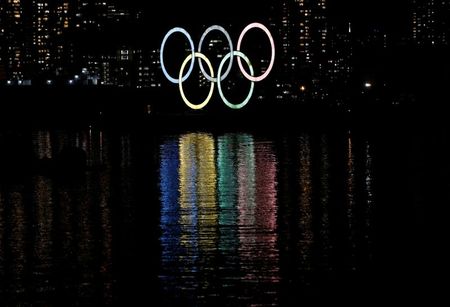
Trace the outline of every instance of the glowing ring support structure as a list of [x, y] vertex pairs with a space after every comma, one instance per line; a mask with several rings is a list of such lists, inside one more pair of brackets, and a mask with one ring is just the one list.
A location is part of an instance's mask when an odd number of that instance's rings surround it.
[[[193, 70], [194, 66], [195, 48], [194, 43], [189, 33], [184, 29], [180, 27], [176, 27], [168, 31], [163, 40], [160, 49], [160, 62], [162, 70], [165, 76], [170, 82], [175, 83], [175, 84], [180, 83], [180, 79], [183, 82], [187, 80], [191, 74]], [[191, 57], [192, 61], [188, 71], [185, 76], [181, 77], [183, 78], [176, 79], [170, 76], [167, 71], [164, 64], [163, 53], [164, 53], [164, 49], [167, 39], [173, 34], [175, 33], [178, 32], [182, 34], [187, 38], [191, 48]]]
[[[182, 79], [184, 70], [187, 63], [191, 60], [194, 62], [193, 59], [192, 55], [190, 54], [184, 61], [181, 66], [179, 74], [179, 88], [181, 96], [186, 105], [192, 109], [197, 110], [204, 108], [209, 102], [212, 96], [214, 89], [214, 82], [211, 82], [211, 85], [209, 93], [206, 99], [201, 103], [196, 105], [191, 103], [186, 97], [182, 86], [183, 81]], [[211, 62], [209, 60], [205, 55], [199, 52], [195, 52], [193, 57], [197, 57], [205, 61], [209, 68], [211, 73], [211, 76], [214, 77], [214, 73]]]
[[[206, 29], [201, 38], [199, 42], [198, 48], [198, 52], [201, 53], [201, 50], [203, 42], [208, 33], [215, 30], [221, 32], [225, 35], [225, 36], [228, 42], [229, 47], [231, 54], [233, 51], [233, 44], [230, 36], [228, 32], [221, 26], [217, 25], [213, 25]], [[214, 78], [207, 74], [207, 73], [204, 69], [200, 59], [199, 60], [199, 65], [202, 72], [206, 79], [211, 82], [217, 82], [217, 78]], [[220, 77], [220, 81], [222, 81], [227, 77], [231, 70], [234, 61], [230, 61], [227, 69], [223, 76]]]
[[243, 38], [247, 32], [251, 29], [256, 28], [263, 30], [268, 37], [271, 45], [271, 58], [269, 66], [266, 71], [260, 76], [254, 77], [248, 74], [243, 68], [242, 63], [240, 57], [238, 57], [238, 64], [241, 71], [244, 76], [249, 80], [254, 82], [258, 82], [264, 80], [268, 75], [272, 69], [274, 64], [275, 58], [275, 46], [273, 38], [269, 30], [263, 24], [255, 22], [250, 24], [244, 28], [239, 37], [236, 50], [240, 51], [241, 46]]
[[[218, 78], [219, 82], [218, 80], [217, 85], [219, 94], [223, 101], [229, 108], [234, 109], [240, 109], [244, 107], [249, 101], [253, 93], [254, 87], [254, 81], [251, 81], [250, 91], [249, 92], [247, 96], [244, 100], [244, 101], [238, 104], [234, 104], [228, 101], [228, 100], [224, 95], [221, 86], [221, 78]], [[231, 63], [233, 61], [232, 56], [236, 56], [239, 58], [243, 58], [247, 64], [250, 70], [252, 76], [254, 72], [253, 68], [249, 59], [246, 55], [239, 51], [234, 51], [229, 53], [222, 59], [222, 60], [219, 66], [218, 72], [218, 76], [220, 76], [223, 67], [225, 62], [226, 62], [229, 58]]]

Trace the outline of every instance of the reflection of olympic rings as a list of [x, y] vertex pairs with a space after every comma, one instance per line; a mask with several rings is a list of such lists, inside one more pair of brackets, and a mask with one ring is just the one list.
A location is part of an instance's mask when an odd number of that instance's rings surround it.
[[[181, 96], [186, 105], [193, 109], [201, 109], [207, 105], [211, 99], [214, 88], [214, 83], [217, 83], [219, 94], [224, 103], [230, 108], [235, 109], [239, 109], [245, 106], [249, 101], [253, 93], [254, 86], [254, 82], [258, 82], [264, 80], [269, 74], [273, 67], [275, 59], [275, 47], [273, 38], [269, 30], [263, 25], [259, 23], [252, 23], [244, 28], [239, 37], [236, 50], [233, 49], [233, 45], [229, 34], [223, 27], [216, 25], [207, 28], [201, 37], [198, 47], [198, 52], [195, 52], [195, 47], [190, 35], [185, 29], [178, 27], [173, 28], [164, 36], [160, 50], [160, 61], [162, 70], [166, 78], [172, 83], [179, 84], [179, 88]], [[244, 37], [247, 32], [254, 28], [262, 29], [268, 37], [271, 45], [271, 57], [269, 65], [266, 71], [259, 76], [254, 77], [254, 71], [250, 61], [246, 55], [240, 51], [241, 45]], [[188, 40], [190, 47], [190, 53], [186, 58], [180, 68], [178, 79], [171, 77], [167, 71], [165, 66], [163, 57], [165, 44], [170, 36], [177, 32], [183, 34]], [[245, 78], [251, 81], [250, 89], [248, 95], [241, 103], [237, 104], [230, 103], [225, 97], [222, 90], [221, 82], [226, 79], [230, 72], [233, 64], [233, 59], [235, 55], [238, 59], [239, 69]], [[198, 58], [200, 68], [203, 75], [206, 79], [212, 83], [207, 97], [201, 104], [192, 104], [185, 96], [182, 83], [189, 78], [193, 70], [195, 58]], [[223, 58], [220, 63], [216, 79], [214, 76], [214, 71], [209, 60], [201, 51], [203, 43], [208, 33], [215, 30], [224, 34], [229, 46], [229, 52]], [[250, 70], [250, 74], [243, 68], [241, 58], [245, 61]], [[206, 63], [210, 71], [209, 75], [203, 67], [202, 60]], [[222, 75], [223, 66], [229, 58], [229, 63], [225, 72]], [[186, 66], [189, 61], [191, 62], [187, 73], [183, 75]]]

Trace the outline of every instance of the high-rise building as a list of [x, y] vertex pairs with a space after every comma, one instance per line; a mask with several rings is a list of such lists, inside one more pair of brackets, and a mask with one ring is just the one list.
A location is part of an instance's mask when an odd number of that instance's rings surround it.
[[124, 46], [117, 51], [115, 66], [113, 77], [113, 85], [120, 87], [130, 87], [133, 83], [134, 80], [132, 80], [134, 76], [133, 71], [133, 67], [134, 55], [135, 51], [132, 49]]
[[[163, 77], [162, 76], [160, 60], [159, 55], [159, 49], [152, 49], [150, 56], [150, 61], [148, 66], [144, 65], [138, 65], [139, 73], [143, 72], [141, 77], [139, 74], [138, 86], [145, 87], [160, 88], [162, 85], [161, 81]], [[145, 62], [142, 63], [145, 64]]]
[[325, 0], [295, 0], [298, 6], [299, 14], [298, 24], [299, 38], [298, 42], [299, 58], [298, 77], [300, 82], [298, 85], [302, 91], [309, 94], [305, 96], [317, 99], [325, 99], [327, 95], [326, 87], [324, 86], [323, 81], [326, 76], [326, 65], [328, 58], [327, 52], [328, 36], [328, 25], [326, 15], [327, 6]]
[[101, 31], [105, 26], [109, 8], [109, 0], [76, 0], [75, 27], [80, 29], [83, 31]]
[[450, 39], [449, 35], [450, 19], [450, 2], [447, 0], [413, 0], [412, 17], [412, 38], [415, 44], [422, 46], [444, 46], [449, 45]]
[[327, 0], [283, 0], [276, 4], [273, 8], [275, 10], [274, 15], [277, 19], [274, 23], [278, 31], [280, 49], [281, 53], [280, 58], [281, 68], [278, 73], [277, 88], [279, 93], [277, 95], [280, 99], [293, 98], [310, 99], [310, 98], [322, 100], [329, 96], [324, 81], [327, 75], [329, 35], [329, 27], [327, 19]]
[[71, 11], [75, 10], [75, 0], [33, 0], [29, 1], [21, 0], [0, 0], [0, 10], [1, 54], [0, 59], [2, 68], [9, 82], [15, 84], [29, 84], [31, 79], [47, 78], [51, 75], [58, 75], [66, 64], [67, 59], [72, 53], [69, 48], [70, 44], [65, 36], [70, 26], [71, 20]]
[[27, 30], [26, 32], [27, 21], [26, 10], [23, 4], [23, 0], [0, 0], [0, 39], [0, 53], [1, 66], [3, 77], [8, 80], [8, 84], [20, 82], [23, 80], [26, 68], [27, 56], [27, 49], [29, 46], [27, 43]]
[[270, 26], [277, 31], [275, 38], [277, 41], [277, 53], [278, 63], [276, 71], [276, 98], [283, 100], [293, 98], [296, 96], [295, 91], [292, 86], [296, 79], [295, 74], [298, 63], [298, 54], [295, 50], [296, 45], [296, 23], [293, 19], [295, 10], [294, 1], [284, 0], [271, 6], [273, 16], [270, 20]]
[[58, 77], [66, 77], [72, 69], [75, 63], [74, 54], [74, 48], [73, 41], [70, 36], [71, 31], [74, 25], [74, 18], [75, 2], [72, 0], [63, 0], [55, 4], [53, 17], [54, 19], [54, 25], [52, 53], [52, 59], [51, 63], [52, 73]]
[[[134, 18], [141, 18], [140, 12], [133, 15], [127, 10], [118, 8], [114, 5], [112, 0], [0, 0], [0, 79], [6, 80], [8, 84], [24, 84], [33, 82], [40, 84], [51, 84], [55, 81], [71, 84], [79, 83], [94, 84], [102, 84], [126, 86], [129, 82], [125, 80], [129, 73], [128, 65], [132, 57], [132, 53], [127, 60], [125, 55], [116, 56], [118, 48], [117, 42], [109, 40], [110, 45], [104, 46], [101, 39], [106, 38], [114, 31], [112, 25], [119, 27], [124, 23], [130, 22]], [[134, 49], [125, 47], [124, 52]], [[106, 78], [101, 79], [100, 75]]]
[[35, 48], [36, 54], [35, 58], [36, 62], [36, 68], [35, 72], [48, 72], [50, 69], [50, 61], [52, 57], [51, 50], [51, 46], [53, 37], [53, 33], [51, 10], [48, 1], [44, 0], [33, 0], [32, 17], [32, 41]]
[[326, 77], [323, 83], [327, 84], [328, 89], [333, 95], [333, 99], [338, 103], [340, 103], [339, 99], [345, 96], [347, 90], [348, 90], [352, 72], [353, 72], [352, 64], [353, 56], [353, 43], [352, 23], [343, 21], [341, 22], [336, 22], [329, 27], [329, 35], [327, 63], [325, 75]]
[[35, 66], [34, 71], [35, 74], [34, 79], [48, 79], [59, 78], [67, 74], [67, 69], [74, 64], [73, 51], [73, 42], [69, 34], [70, 34], [75, 23], [75, 16], [77, 9], [76, 0], [32, 0], [30, 17], [31, 23], [31, 36], [33, 48], [33, 54]]

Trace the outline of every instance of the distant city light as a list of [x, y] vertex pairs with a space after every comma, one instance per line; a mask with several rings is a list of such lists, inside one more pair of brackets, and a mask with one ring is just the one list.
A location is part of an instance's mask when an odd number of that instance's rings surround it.
[[[298, 4], [295, 8], [286, 0], [282, 0], [272, 6], [274, 14], [270, 19], [270, 24], [277, 35], [275, 42], [266, 27], [256, 23], [251, 24], [243, 30], [236, 45], [231, 43], [230, 35], [221, 26], [215, 25], [208, 28], [201, 20], [195, 21], [197, 29], [206, 27], [198, 45], [198, 52], [220, 45], [215, 61], [223, 59], [227, 51], [231, 53], [242, 44], [255, 42], [242, 40], [247, 31], [260, 29], [267, 34], [269, 46], [265, 40], [249, 50], [255, 53], [257, 48], [270, 46], [270, 52], [262, 53], [263, 57], [252, 64], [261, 70], [261, 76], [250, 76], [248, 70], [243, 70], [241, 57], [237, 58], [239, 69], [249, 81], [259, 80], [268, 74], [274, 64], [276, 42], [276, 51], [279, 56], [273, 83], [281, 97], [297, 99], [321, 99], [334, 94], [343, 95], [356, 89], [346, 86], [339, 94], [332, 89], [348, 84], [361, 73], [365, 76], [357, 82], [357, 91], [366, 94], [386, 88], [381, 79], [372, 79], [371, 67], [366, 67], [366, 61], [358, 61], [359, 57], [371, 59], [373, 50], [386, 47], [386, 52], [396, 52], [404, 43], [426, 47], [448, 47], [450, 43], [447, 13], [450, 9], [450, 0], [413, 0], [407, 6], [408, 14], [403, 14], [393, 29], [367, 23], [367, 31], [355, 33], [355, 25], [347, 21], [329, 19], [328, 15], [335, 15], [334, 8], [329, 7], [326, 0], [309, 1], [295, 0]], [[150, 22], [140, 9], [136, 11], [125, 4], [119, 6], [112, 0], [97, 0], [91, 5], [88, 0], [77, 0], [81, 5], [71, 5], [72, 0], [59, 1], [58, 5], [48, 4], [53, 1], [35, 0], [31, 1], [9, 0], [6, 8], [0, 7], [1, 19], [13, 24], [0, 27], [2, 46], [0, 72], [2, 86], [21, 87], [36, 85], [50, 87], [62, 84], [81, 86], [109, 86], [141, 88], [161, 88], [163, 79], [160, 74], [160, 69], [165, 76], [164, 56], [164, 43], [149, 49], [138, 43], [143, 37], [133, 35], [122, 42], [122, 37], [127, 37], [135, 18], [145, 23]], [[195, 57], [194, 43], [187, 31], [177, 27], [167, 34], [179, 32], [187, 37], [187, 43], [181, 51], [192, 56], [186, 67], [187, 72], [182, 81], [193, 71], [194, 62], [200, 64], [200, 70], [208, 81], [217, 83], [217, 64], [214, 78], [205, 71], [203, 61]], [[101, 36], [113, 40], [104, 45], [84, 43], [85, 36], [96, 28]], [[234, 62], [230, 60], [224, 68], [223, 81], [226, 77]], [[213, 36], [206, 42], [206, 36], [213, 30], [218, 30], [221, 37]], [[168, 79], [172, 82], [179, 83], [178, 74]], [[223, 88], [231, 92], [233, 87], [227, 82]], [[120, 35], [114, 35], [116, 29], [120, 29]], [[113, 25], [119, 20], [117, 28]], [[119, 63], [121, 59], [128, 63]]]

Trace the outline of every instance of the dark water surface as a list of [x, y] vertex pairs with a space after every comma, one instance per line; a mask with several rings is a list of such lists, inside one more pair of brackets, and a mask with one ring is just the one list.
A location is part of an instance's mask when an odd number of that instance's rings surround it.
[[198, 306], [215, 305], [238, 306], [297, 306], [329, 300], [370, 302], [394, 296], [401, 299], [432, 298], [442, 293], [437, 279], [443, 262], [438, 247], [443, 245], [440, 208], [449, 204], [449, 188], [448, 135], [442, 131], [430, 134], [417, 129], [387, 129], [376, 132], [353, 128], [313, 129], [295, 132], [266, 133], [251, 131], [227, 132], [210, 131], [154, 134], [146, 130], [123, 132], [87, 128], [75, 130], [39, 130], [17, 133], [5, 132], [1, 133], [0, 220], [0, 306], [98, 306], [107, 305], [130, 306]]

